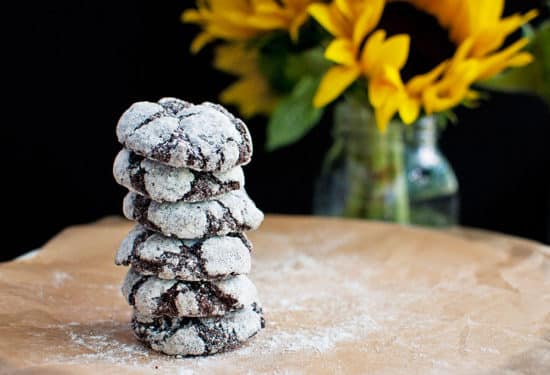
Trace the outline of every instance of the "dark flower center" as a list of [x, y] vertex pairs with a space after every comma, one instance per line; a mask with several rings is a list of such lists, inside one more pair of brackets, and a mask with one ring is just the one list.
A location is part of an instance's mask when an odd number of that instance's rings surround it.
[[408, 34], [410, 37], [410, 49], [408, 59], [406, 64], [401, 72], [404, 83], [414, 75], [426, 73], [445, 60], [453, 56], [456, 49], [455, 45], [449, 38], [448, 31], [441, 27], [436, 18], [416, 8], [408, 3], [402, 2], [391, 2], [386, 5], [381, 19], [379, 25], [375, 28], [385, 30], [388, 36], [399, 34]]

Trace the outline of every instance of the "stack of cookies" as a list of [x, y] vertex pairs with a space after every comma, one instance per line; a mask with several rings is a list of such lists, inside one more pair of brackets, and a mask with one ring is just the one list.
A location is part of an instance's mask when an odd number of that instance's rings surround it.
[[123, 210], [126, 217], [138, 223], [123, 241], [116, 255], [116, 265], [131, 265], [122, 288], [124, 296], [133, 308], [132, 328], [137, 338], [153, 349], [171, 355], [205, 355], [233, 348], [254, 335], [264, 326], [262, 311], [255, 286], [246, 275], [250, 272], [252, 246], [243, 232], [258, 228], [264, 216], [244, 191], [244, 175], [241, 167], [250, 161], [252, 153], [251, 137], [245, 124], [220, 105], [209, 103], [196, 105], [174, 98], [163, 98], [156, 103], [139, 102], [132, 105], [121, 117], [117, 126], [118, 141], [125, 147], [115, 159], [113, 171], [117, 182], [130, 190], [124, 200]]

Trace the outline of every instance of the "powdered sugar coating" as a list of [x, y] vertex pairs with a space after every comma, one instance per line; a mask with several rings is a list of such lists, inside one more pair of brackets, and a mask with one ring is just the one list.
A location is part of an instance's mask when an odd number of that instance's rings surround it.
[[145, 102], [137, 102], [124, 112], [117, 125], [117, 135], [119, 142], [129, 149], [147, 158], [178, 168], [188, 168], [200, 171], [227, 171], [238, 165], [243, 165], [249, 163], [252, 153], [252, 142], [246, 125], [220, 105], [207, 102], [195, 105], [173, 98], [162, 98], [159, 103]]
[[226, 314], [222, 317], [172, 319], [168, 318], [150, 319], [140, 317], [138, 313], [133, 316], [132, 327], [137, 338], [155, 350], [170, 355], [195, 356], [215, 353], [235, 348], [261, 330], [264, 326], [263, 314], [259, 302], [254, 302], [240, 310]]
[[129, 219], [136, 221], [148, 228], [162, 233], [167, 236], [173, 236], [184, 239], [201, 238], [207, 236], [222, 236], [235, 232], [240, 232], [258, 228], [263, 220], [263, 214], [255, 205], [244, 190], [236, 190], [225, 194], [213, 200], [195, 203], [178, 202], [170, 203], [159, 203], [134, 193], [128, 193], [124, 199], [123, 206], [124, 215]]
[[131, 265], [138, 272], [143, 275], [155, 275], [162, 279], [174, 279], [190, 281], [211, 280], [218, 280], [239, 274], [249, 274], [251, 266], [251, 259], [250, 254], [251, 244], [243, 234], [235, 234], [231, 236], [213, 237], [195, 240], [183, 240], [172, 237], [166, 237], [162, 235], [145, 229], [142, 225], [137, 225], [122, 242], [114, 260], [117, 265]]
[[165, 316], [176, 317], [195, 317], [220, 316], [239, 309], [258, 300], [256, 287], [246, 276], [240, 275], [216, 282], [190, 282], [160, 279], [153, 276], [145, 276], [138, 274], [135, 270], [130, 269], [123, 284], [122, 291], [124, 296], [130, 305], [133, 305], [136, 311], [140, 316], [153, 317]]
[[113, 174], [117, 182], [131, 191], [147, 196], [158, 202], [169, 202], [182, 201], [189, 202], [204, 201], [228, 192], [232, 190], [236, 190], [244, 187], [244, 174], [241, 167], [236, 167], [224, 172], [198, 172], [190, 169], [172, 167], [144, 158], [132, 153], [128, 150], [122, 149], [114, 160]]

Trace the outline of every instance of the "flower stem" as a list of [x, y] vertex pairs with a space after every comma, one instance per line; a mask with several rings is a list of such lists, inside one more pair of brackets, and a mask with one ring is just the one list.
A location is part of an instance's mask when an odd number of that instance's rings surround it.
[[356, 217], [405, 223], [409, 223], [409, 209], [404, 160], [404, 142], [402, 134], [403, 123], [391, 123], [386, 132], [382, 133], [377, 129], [371, 114], [363, 112], [371, 110], [367, 107], [349, 101], [341, 104], [348, 104], [345, 115], [336, 116], [341, 120], [347, 121], [346, 127], [349, 133], [347, 139], [346, 146], [349, 187], [343, 214], [348, 217]]

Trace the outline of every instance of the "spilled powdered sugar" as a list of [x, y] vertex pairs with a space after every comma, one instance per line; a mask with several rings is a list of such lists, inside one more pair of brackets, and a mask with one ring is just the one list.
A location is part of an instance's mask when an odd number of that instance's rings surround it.
[[[380, 325], [369, 313], [368, 292], [358, 284], [341, 280], [343, 275], [328, 262], [290, 248], [283, 256], [256, 262], [253, 277], [260, 291], [268, 326], [241, 347], [232, 351], [211, 356], [179, 359], [165, 356], [152, 352], [137, 342], [132, 336], [128, 322], [115, 322], [99, 321], [83, 325], [76, 323], [58, 326], [67, 336], [69, 342], [83, 353], [68, 357], [57, 355], [50, 358], [51, 362], [80, 364], [84, 363], [105, 362], [130, 368], [192, 374], [220, 370], [220, 365], [225, 361], [254, 361], [258, 358], [267, 358], [280, 355], [307, 353], [328, 353], [341, 343], [353, 342], [381, 329]], [[343, 304], [339, 295], [353, 295], [357, 303], [352, 306]], [[304, 314], [299, 323], [294, 322], [293, 314]], [[316, 283], [322, 274], [323, 286]]]
[[109, 321], [97, 321], [84, 324], [76, 322], [72, 322], [65, 324], [51, 325], [47, 327], [50, 331], [57, 331], [67, 336], [68, 347], [72, 350], [78, 353], [72, 355], [62, 354], [53, 354], [48, 359], [48, 363], [74, 364], [78, 365], [92, 363], [103, 362], [102, 361], [113, 364], [133, 366], [139, 366], [141, 360], [149, 358], [151, 353], [150, 350], [136, 343], [132, 336], [128, 336], [129, 324], [121, 325], [115, 322]]
[[56, 289], [62, 287], [65, 282], [71, 280], [72, 276], [69, 274], [63, 271], [54, 271], [52, 275], [52, 283]]
[[[434, 240], [406, 235], [409, 230], [371, 230], [369, 236], [355, 235], [344, 229], [326, 225], [324, 230], [311, 230], [305, 220], [296, 221], [300, 226], [280, 226], [274, 218], [270, 227], [278, 229], [250, 235], [256, 249], [251, 277], [262, 299], [267, 327], [236, 350], [206, 357], [176, 358], [155, 353], [137, 342], [130, 326], [131, 312], [114, 286], [116, 277], [102, 283], [80, 283], [77, 272], [66, 274], [74, 278], [69, 281], [64, 273], [56, 274], [53, 269], [43, 286], [32, 291], [38, 300], [50, 300], [54, 283], [64, 284], [57, 292], [77, 290], [72, 296], [76, 304], [47, 319], [57, 323], [47, 327], [37, 327], [35, 313], [20, 319], [21, 330], [40, 351], [25, 353], [25, 365], [57, 365], [76, 373], [80, 365], [104, 373], [160, 374], [291, 373], [371, 373], [398, 374], [404, 369], [423, 374], [528, 372], [544, 374], [549, 366], [547, 331], [548, 298], [541, 290], [549, 263], [543, 254], [507, 256], [503, 249], [462, 247], [460, 251], [452, 252], [445, 248], [449, 244], [432, 234]], [[496, 271], [496, 277], [488, 278], [487, 271]], [[89, 302], [100, 293], [97, 305]]]

